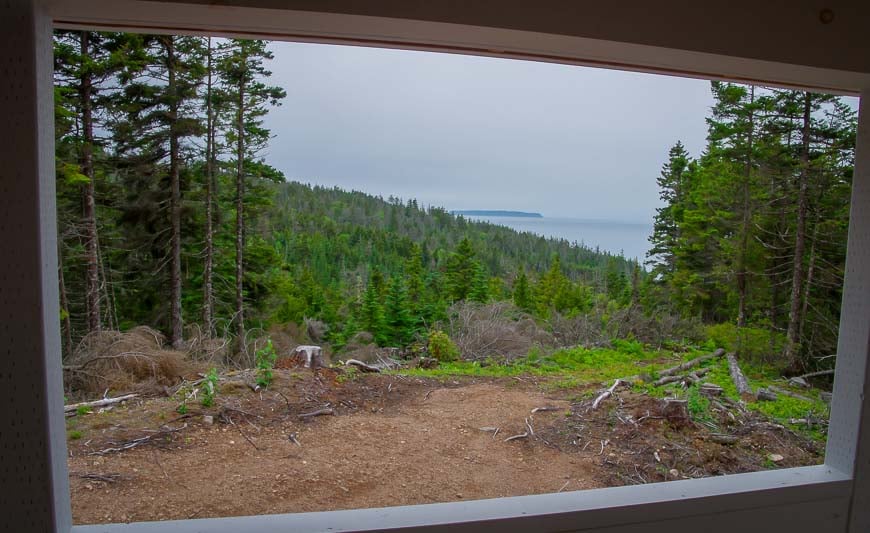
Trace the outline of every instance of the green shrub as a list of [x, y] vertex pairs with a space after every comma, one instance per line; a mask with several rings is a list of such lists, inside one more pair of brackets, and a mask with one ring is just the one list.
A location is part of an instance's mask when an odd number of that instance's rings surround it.
[[217, 370], [213, 367], [207, 374], [203, 383], [203, 392], [201, 400], [201, 405], [204, 407], [211, 407], [213, 404], [217, 388], [216, 388], [218, 380]]
[[76, 414], [79, 415], [83, 415], [92, 413], [92, 408], [88, 406], [79, 406], [76, 410]]
[[342, 383], [355, 380], [360, 374], [357, 368], [353, 366], [348, 366], [344, 368], [344, 372], [340, 374], [336, 378], [337, 383]]
[[459, 350], [447, 334], [439, 330], [430, 330], [428, 337], [428, 348], [429, 354], [440, 362], [447, 362], [456, 360], [460, 355]]
[[710, 412], [710, 399], [700, 393], [697, 386], [693, 386], [688, 390], [687, 397], [687, 408], [690, 415], [693, 420], [708, 420], [712, 419]]
[[273, 371], [274, 365], [277, 359], [277, 354], [274, 349], [270, 338], [264, 347], [256, 351], [257, 384], [262, 387], [266, 387], [271, 384], [273, 377]]
[[766, 362], [774, 360], [783, 350], [785, 343], [785, 335], [763, 328], [745, 327], [739, 329], [732, 323], [723, 323], [707, 327], [707, 336], [715, 347], [739, 354], [742, 359], [755, 361]]

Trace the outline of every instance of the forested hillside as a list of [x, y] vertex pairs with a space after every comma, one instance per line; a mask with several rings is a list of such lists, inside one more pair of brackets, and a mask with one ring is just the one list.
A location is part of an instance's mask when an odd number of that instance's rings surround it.
[[292, 105], [281, 88], [268, 85], [271, 54], [263, 41], [62, 31], [55, 35], [57, 182], [62, 332], [67, 355], [87, 333], [149, 325], [164, 331], [174, 348], [184, 347], [189, 337], [233, 339], [234, 354], [246, 353], [248, 331], [316, 321], [319, 339], [339, 349], [358, 333], [367, 331], [378, 345], [402, 347], [420, 341], [470, 308], [499, 308], [486, 322], [524, 324], [532, 345], [573, 345], [634, 339], [649, 343], [683, 342], [728, 344], [741, 354], [796, 369], [830, 364], [835, 349], [844, 261], [855, 128], [855, 114], [836, 97], [714, 82], [707, 150], [694, 158], [677, 142], [659, 178], [663, 203], [656, 217], [648, 271], [623, 258], [453, 215], [440, 206], [420, 206], [415, 199], [386, 198], [290, 181], [261, 157], [267, 143], [280, 148], [281, 136], [264, 128], [263, 119], [273, 105]]
[[280, 105], [284, 90], [268, 85], [266, 42], [85, 32], [56, 33], [57, 158], [62, 324], [67, 354], [89, 332], [148, 324], [164, 330], [173, 346], [184, 346], [186, 329], [197, 325], [197, 335], [244, 338], [246, 330], [312, 319], [326, 323], [329, 338], [337, 347], [358, 331], [369, 331], [380, 344], [403, 345], [424, 334], [458, 301], [484, 302], [515, 299], [521, 308], [545, 318], [551, 309], [574, 314], [589, 310], [598, 292], [626, 302], [633, 271], [637, 289], [638, 265], [563, 241], [547, 239], [456, 216], [439, 207], [420, 207], [416, 200], [382, 199], [359, 193], [290, 183], [258, 155], [272, 136], [261, 121], [271, 106]]

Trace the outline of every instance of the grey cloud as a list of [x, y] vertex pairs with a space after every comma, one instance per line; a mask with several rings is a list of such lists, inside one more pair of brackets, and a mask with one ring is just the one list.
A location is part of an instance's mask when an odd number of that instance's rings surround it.
[[453, 209], [517, 209], [542, 212], [546, 215], [648, 222], [659, 204], [655, 180], [672, 144], [681, 139], [694, 156], [703, 148], [706, 132], [705, 117], [713, 99], [706, 81], [539, 63], [432, 53], [290, 43], [273, 43], [272, 82], [288, 90], [283, 106], [272, 111], [266, 120], [275, 135], [267, 159], [291, 179], [408, 198]]

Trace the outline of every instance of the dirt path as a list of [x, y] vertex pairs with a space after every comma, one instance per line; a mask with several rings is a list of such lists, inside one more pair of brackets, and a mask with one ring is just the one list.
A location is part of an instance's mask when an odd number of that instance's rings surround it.
[[[93, 444], [76, 443], [70, 448], [75, 452], [69, 462], [75, 523], [117, 522], [313, 511], [442, 502], [574, 490], [604, 486], [601, 468], [593, 458], [564, 453], [538, 439], [521, 439], [504, 443], [503, 438], [526, 431], [525, 420], [534, 408], [547, 405], [558, 409], [534, 414], [531, 422], [535, 428], [553, 427], [570, 409], [568, 402], [549, 399], [537, 390], [486, 383], [451, 388], [414, 385], [399, 381], [388, 393], [401, 398], [397, 403], [371, 402], [351, 413], [300, 422], [294, 415], [267, 427], [255, 417], [235, 416], [235, 426], [220, 424], [186, 429], [169, 448], [142, 447], [118, 454], [91, 457], [85, 453]], [[112, 484], [79, 477], [87, 473], [120, 474], [121, 480]], [[480, 427], [500, 427], [496, 438]], [[302, 446], [296, 446], [287, 436], [294, 432]]]
[[[586, 389], [558, 390], [532, 376], [508, 378], [459, 378], [443, 381], [393, 375], [370, 375], [351, 379], [337, 371], [303, 372], [276, 370], [275, 382], [266, 391], [252, 392], [238, 376], [225, 376], [214, 406], [205, 409], [192, 399], [187, 414], [177, 415], [178, 398], [137, 399], [107, 412], [77, 415], [70, 422], [69, 463], [74, 523], [100, 523], [297, 512], [403, 505], [523, 495], [709, 476], [822, 463], [821, 447], [750, 411], [713, 408], [699, 421], [667, 421], [661, 400], [620, 388], [597, 409], [590, 408], [599, 384], [589, 384]], [[148, 436], [148, 443], [123, 452], [98, 453]], [[336, 415], [301, 419], [298, 415], [328, 406]], [[505, 443], [504, 438], [525, 432], [527, 418], [535, 435]], [[715, 437], [724, 433], [732, 440], [722, 444]], [[545, 406], [553, 409], [532, 414], [533, 409]], [[498, 435], [482, 429], [498, 427]], [[210, 425], [204, 415], [215, 417]]]

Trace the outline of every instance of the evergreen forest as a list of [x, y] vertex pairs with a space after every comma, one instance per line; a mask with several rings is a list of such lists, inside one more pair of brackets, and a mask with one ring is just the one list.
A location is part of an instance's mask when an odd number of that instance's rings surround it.
[[438, 206], [420, 205], [415, 198], [379, 197], [360, 192], [304, 184], [305, 177], [285, 176], [263, 157], [267, 145], [280, 146], [281, 135], [264, 127], [264, 118], [275, 106], [293, 106], [282, 88], [270, 84], [271, 53], [266, 41], [77, 31], [55, 32], [55, 98], [57, 201], [61, 329], [65, 357], [75, 352], [81, 340], [94, 332], [149, 326], [162, 331], [173, 348], [183, 349], [195, 339], [224, 339], [229, 345], [223, 364], [251, 364], [251, 340], [283, 329], [303, 332], [296, 341], [326, 344], [337, 354], [362, 342], [414, 352], [446, 340], [458, 357], [476, 359], [525, 356], [530, 351], [572, 346], [617, 346], [628, 340], [656, 347], [715, 344], [735, 351], [741, 357], [795, 373], [828, 368], [834, 365], [845, 260], [856, 122], [855, 111], [837, 96], [712, 81], [713, 107], [709, 110], [707, 147], [695, 156], [675, 140], [663, 169], [650, 169], [649, 179], [658, 179], [662, 205], [656, 212], [649, 256], [643, 264], [564, 240], [547, 238], [465, 218]]

